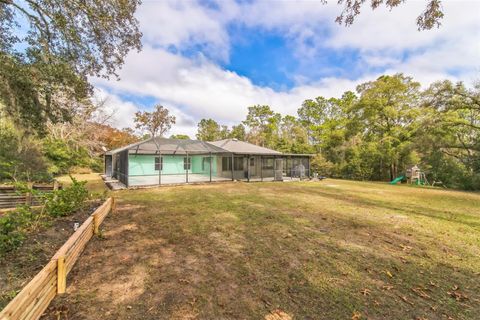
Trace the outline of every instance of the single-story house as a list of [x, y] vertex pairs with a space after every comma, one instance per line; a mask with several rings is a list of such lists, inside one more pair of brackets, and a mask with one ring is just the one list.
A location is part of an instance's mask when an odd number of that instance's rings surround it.
[[169, 139], [160, 137], [156, 137], [105, 152], [105, 176], [116, 179], [128, 187], [141, 186], [236, 180], [253, 181], [281, 181], [285, 179], [302, 179], [310, 176], [310, 154], [286, 154], [273, 150], [235, 139], [227, 139], [210, 142], [191, 140]]

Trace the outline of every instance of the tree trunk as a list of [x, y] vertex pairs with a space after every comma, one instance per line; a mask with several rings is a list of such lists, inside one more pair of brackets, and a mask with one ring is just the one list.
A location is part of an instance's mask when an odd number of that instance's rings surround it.
[[391, 163], [390, 168], [390, 181], [394, 180], [397, 176], [397, 167], [395, 163]]

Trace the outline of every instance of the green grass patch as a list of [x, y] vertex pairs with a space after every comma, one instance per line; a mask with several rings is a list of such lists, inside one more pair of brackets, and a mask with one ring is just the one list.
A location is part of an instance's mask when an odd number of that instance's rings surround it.
[[[472, 193], [336, 180], [326, 180], [321, 182], [285, 183], [232, 183], [122, 191], [114, 193], [118, 200], [118, 212], [106, 219], [104, 239], [95, 242], [79, 265], [71, 298], [75, 303], [69, 306], [69, 316], [100, 313], [109, 319], [126, 318], [139, 313], [145, 319], [198, 317], [202, 318], [261, 319], [278, 309], [296, 319], [351, 319], [353, 314], [360, 314], [363, 319], [438, 319], [451, 317], [455, 319], [475, 319], [480, 311], [480, 194]], [[61, 310], [61, 304], [68, 304], [68, 299], [54, 305], [53, 310]]]

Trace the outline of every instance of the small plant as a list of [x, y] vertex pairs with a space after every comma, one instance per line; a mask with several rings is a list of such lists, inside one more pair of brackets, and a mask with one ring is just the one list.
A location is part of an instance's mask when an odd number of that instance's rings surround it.
[[25, 241], [27, 230], [35, 230], [40, 222], [43, 222], [46, 215], [55, 217], [68, 215], [83, 207], [85, 201], [88, 197], [88, 191], [85, 187], [86, 181], [78, 181], [72, 177], [72, 184], [64, 189], [56, 190], [50, 193], [44, 193], [31, 189], [25, 184], [20, 183], [16, 185], [18, 193], [29, 193], [33, 195], [44, 204], [44, 208], [41, 212], [33, 213], [29, 205], [25, 205], [19, 206], [14, 210], [0, 217], [0, 256], [17, 248]]
[[45, 194], [45, 210], [49, 215], [54, 216], [66, 216], [70, 214], [83, 207], [85, 201], [89, 195], [88, 191], [85, 186], [86, 181], [79, 181], [74, 178], [70, 176], [72, 183], [71, 185], [63, 189], [57, 190], [51, 193]]
[[34, 214], [31, 212], [30, 207], [26, 206], [20, 206], [14, 211], [8, 213], [0, 217], [0, 256], [8, 252], [13, 250], [22, 244], [25, 237], [26, 229], [31, 225], [35, 218]]

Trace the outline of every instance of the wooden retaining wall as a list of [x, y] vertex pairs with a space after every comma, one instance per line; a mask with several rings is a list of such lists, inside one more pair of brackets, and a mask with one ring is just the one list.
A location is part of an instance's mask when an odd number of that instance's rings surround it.
[[94, 234], [98, 234], [99, 227], [107, 215], [115, 209], [115, 203], [114, 198], [108, 198], [72, 235], [56, 253], [48, 263], [21, 291], [0, 313], [0, 320], [33, 320], [39, 319], [55, 296], [64, 293], [66, 288], [66, 279], [68, 274]]
[[[39, 197], [28, 193], [19, 194], [14, 186], [0, 185], [0, 209], [14, 208], [19, 205], [25, 204], [34, 206], [40, 204]], [[57, 183], [55, 182], [51, 185], [30, 185], [31, 189], [44, 193], [52, 192], [52, 191], [62, 187]]]

